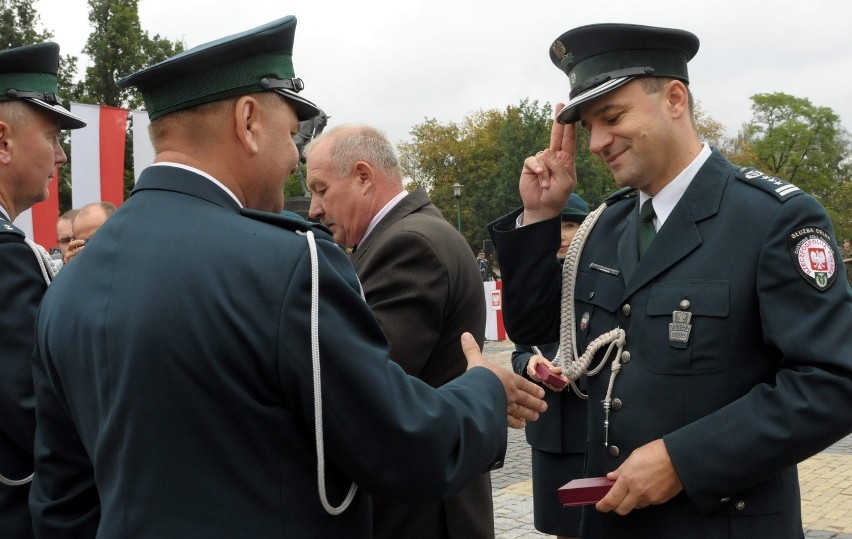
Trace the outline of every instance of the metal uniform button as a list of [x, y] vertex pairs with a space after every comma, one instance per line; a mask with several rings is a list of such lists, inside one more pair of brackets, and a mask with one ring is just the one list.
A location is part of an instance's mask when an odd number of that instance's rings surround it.
[[689, 300], [685, 299], [679, 303], [680, 308], [685, 310], [689, 308], [690, 307], [690, 303]]
[[621, 400], [618, 398], [616, 398], [611, 401], [611, 407], [613, 411], [619, 411], [623, 408], [623, 404]]
[[736, 509], [741, 511], [745, 508], [745, 504], [746, 505], [744, 501], [737, 501], [735, 504]]
[[620, 453], [620, 451], [618, 447], [612, 444], [609, 448], [609, 452], [611, 456], [615, 458], [619, 457]]
[[632, 310], [630, 305], [628, 304], [624, 304], [622, 307], [622, 313], [626, 316], [630, 316]]
[[630, 362], [631, 360], [631, 355], [629, 351], [623, 351], [621, 355], [621, 363], [625, 364]]

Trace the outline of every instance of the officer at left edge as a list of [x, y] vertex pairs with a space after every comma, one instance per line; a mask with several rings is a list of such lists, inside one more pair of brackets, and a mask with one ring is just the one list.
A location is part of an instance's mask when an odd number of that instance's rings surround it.
[[33, 325], [38, 305], [53, 275], [52, 265], [41, 248], [26, 238], [25, 233], [12, 223], [20, 214], [48, 197], [48, 187], [56, 168], [67, 161], [59, 142], [60, 130], [84, 127], [85, 123], [62, 107], [57, 98], [57, 74], [60, 48], [56, 43], [46, 42], [0, 51], [0, 297], [3, 305], [0, 314], [0, 477], [0, 538], [27, 538], [33, 535], [27, 500], [30, 489], [29, 477], [33, 472], [33, 438], [35, 429], [31, 359], [34, 341]]

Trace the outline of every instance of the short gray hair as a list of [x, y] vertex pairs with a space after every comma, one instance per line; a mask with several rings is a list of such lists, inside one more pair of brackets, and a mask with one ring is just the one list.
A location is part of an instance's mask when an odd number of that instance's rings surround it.
[[399, 162], [393, 146], [384, 134], [378, 129], [365, 125], [341, 125], [323, 133], [307, 144], [304, 150], [304, 154], [307, 160], [313, 149], [319, 141], [330, 138], [329, 154], [332, 166], [336, 173], [341, 176], [349, 175], [358, 161], [363, 161], [383, 172], [389, 178], [401, 181], [401, 173], [399, 167]]

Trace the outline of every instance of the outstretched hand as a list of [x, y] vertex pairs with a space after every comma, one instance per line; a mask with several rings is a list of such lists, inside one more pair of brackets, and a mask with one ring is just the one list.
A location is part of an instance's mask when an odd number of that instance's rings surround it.
[[536, 384], [514, 373], [499, 367], [486, 360], [480, 350], [478, 344], [470, 333], [465, 332], [461, 337], [461, 345], [468, 362], [468, 369], [479, 366], [489, 369], [497, 375], [506, 390], [507, 404], [508, 425], [513, 428], [524, 428], [526, 420], [536, 420], [541, 412], [545, 411], [547, 406], [543, 399], [545, 390]]
[[575, 188], [577, 183], [575, 162], [576, 144], [576, 124], [560, 124], [555, 119], [564, 106], [561, 102], [556, 105], [549, 148], [539, 152], [534, 156], [528, 157], [525, 161], [519, 181], [519, 189], [524, 205], [523, 224], [529, 224], [551, 218], [560, 214], [568, 198]]

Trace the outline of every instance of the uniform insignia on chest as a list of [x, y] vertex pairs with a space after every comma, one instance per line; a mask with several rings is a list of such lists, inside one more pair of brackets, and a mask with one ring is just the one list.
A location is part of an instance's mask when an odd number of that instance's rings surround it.
[[581, 331], [585, 331], [588, 327], [590, 316], [589, 312], [584, 312], [581, 317], [580, 323], [580, 327]]
[[673, 343], [687, 343], [691, 332], [691, 321], [692, 313], [685, 311], [673, 311], [672, 316], [672, 321], [669, 325], [669, 340]]
[[831, 286], [837, 275], [836, 261], [837, 257], [835, 251], [834, 242], [828, 233], [817, 227], [801, 227], [792, 231], [788, 235], [788, 243], [793, 262], [800, 275], [810, 284], [819, 290], [825, 290]]

